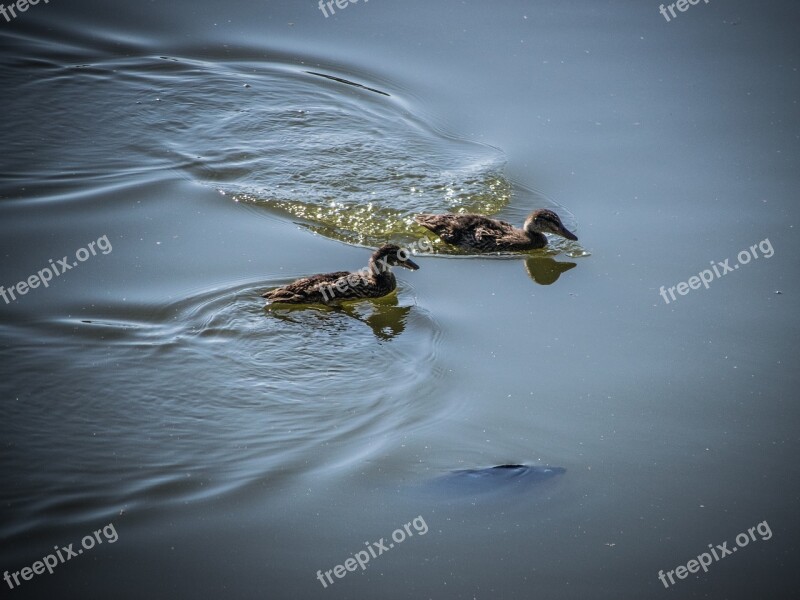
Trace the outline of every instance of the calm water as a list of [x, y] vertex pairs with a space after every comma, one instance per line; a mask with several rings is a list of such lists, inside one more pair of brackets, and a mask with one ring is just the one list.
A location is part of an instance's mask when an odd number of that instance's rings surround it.
[[[372, 2], [350, 4], [326, 18], [313, 0], [224, 4], [181, 1], [168, 4], [40, 3], [0, 24], [0, 265], [0, 407], [0, 573], [21, 574], [0, 584], [3, 598], [662, 598], [794, 598], [797, 589], [798, 501], [797, 318], [800, 56], [796, 33], [800, 10], [791, 3], [701, 2], [667, 22], [654, 2]], [[387, 241], [412, 245], [426, 234], [412, 220], [417, 212], [474, 211], [520, 223], [537, 207], [553, 208], [579, 237], [524, 256], [479, 257], [437, 243], [415, 272], [399, 270], [396, 295], [335, 310], [265, 310], [259, 293], [306, 274], [363, 267], [372, 248]], [[761, 524], [745, 546], [665, 589], [658, 576]], [[39, 575], [21, 571], [70, 544], [84, 552]], [[33, 289], [14, 287], [44, 269], [65, 271]], [[708, 289], [678, 285], [716, 267]], [[532, 469], [481, 469], [520, 463]]]

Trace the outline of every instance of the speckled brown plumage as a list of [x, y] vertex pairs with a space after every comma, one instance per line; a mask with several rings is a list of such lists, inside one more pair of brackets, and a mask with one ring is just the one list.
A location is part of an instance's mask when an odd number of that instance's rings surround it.
[[416, 221], [440, 237], [444, 242], [469, 250], [477, 250], [485, 252], [500, 251], [523, 251], [546, 247], [548, 238], [542, 233], [547, 232], [562, 236], [571, 240], [577, 240], [576, 236], [565, 228], [560, 219], [554, 212], [547, 209], [539, 209], [529, 215], [522, 229], [516, 228], [507, 222], [473, 214], [420, 214], [415, 217]]
[[396, 289], [396, 279], [391, 270], [391, 266], [399, 266], [413, 270], [418, 269], [418, 265], [409, 259], [397, 245], [387, 244], [375, 251], [370, 258], [368, 266], [356, 272], [342, 271], [315, 275], [299, 279], [289, 284], [261, 294], [272, 303], [303, 304], [334, 304], [343, 300], [366, 298], [377, 298], [387, 295]]

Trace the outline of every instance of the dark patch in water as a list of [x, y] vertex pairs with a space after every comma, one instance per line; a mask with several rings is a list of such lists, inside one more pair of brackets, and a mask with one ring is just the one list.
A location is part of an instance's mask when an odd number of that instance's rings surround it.
[[356, 87], [390, 97], [390, 94], [376, 89], [338, 77], [334, 76], [311, 71], [307, 71], [307, 73], [313, 75], [329, 79], [337, 82]]
[[536, 283], [542, 285], [550, 285], [556, 282], [563, 273], [577, 266], [575, 262], [565, 262], [557, 261], [549, 257], [531, 257], [526, 260], [526, 269], [531, 279]]
[[432, 483], [434, 488], [445, 490], [449, 493], [459, 495], [525, 491], [533, 485], [547, 481], [566, 472], [566, 468], [547, 466], [532, 466], [517, 464], [507, 464], [486, 468], [457, 470], [435, 479]]

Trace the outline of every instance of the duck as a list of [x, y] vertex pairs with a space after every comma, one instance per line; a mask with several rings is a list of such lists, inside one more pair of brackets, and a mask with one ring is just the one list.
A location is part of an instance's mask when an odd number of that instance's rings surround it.
[[565, 227], [556, 213], [548, 209], [538, 209], [529, 214], [521, 230], [506, 222], [475, 214], [419, 214], [415, 216], [415, 221], [440, 237], [444, 242], [468, 250], [477, 250], [485, 252], [502, 251], [524, 251], [542, 248], [547, 245], [547, 239], [544, 233], [552, 233], [574, 241], [579, 238]]
[[275, 304], [318, 304], [331, 305], [346, 300], [369, 298], [378, 298], [388, 295], [396, 289], [397, 281], [391, 269], [394, 265], [414, 271], [420, 267], [409, 258], [407, 251], [394, 244], [385, 244], [372, 253], [367, 266], [356, 272], [343, 271], [314, 275], [298, 279], [284, 286], [263, 293], [262, 297]]

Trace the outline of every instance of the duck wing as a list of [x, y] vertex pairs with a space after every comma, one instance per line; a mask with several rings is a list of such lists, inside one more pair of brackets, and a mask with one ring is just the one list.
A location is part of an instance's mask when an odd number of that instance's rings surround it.
[[491, 219], [485, 217], [481, 217], [471, 222], [470, 229], [474, 238], [479, 246], [489, 244], [493, 244], [507, 237], [513, 237], [516, 230], [512, 225], [504, 221]]
[[415, 216], [415, 220], [420, 224], [435, 233], [444, 241], [450, 244], [468, 247], [475, 247], [490, 246], [498, 240], [514, 234], [515, 228], [510, 224], [503, 221], [488, 218], [482, 215], [468, 214], [421, 214]]
[[286, 285], [264, 293], [263, 297], [275, 303], [325, 303], [331, 299], [330, 286], [334, 286], [343, 279], [346, 281], [351, 272], [345, 271], [314, 275], [299, 279]]
[[480, 215], [456, 215], [459, 219], [454, 219], [450, 228], [439, 233], [440, 238], [447, 243], [467, 249], [478, 249], [486, 251], [495, 250], [506, 239], [514, 237], [514, 227], [510, 224], [503, 221], [491, 219]]
[[439, 235], [444, 231], [452, 229], [461, 215], [451, 214], [433, 214], [424, 213], [415, 215], [414, 219], [419, 224], [433, 232]]

